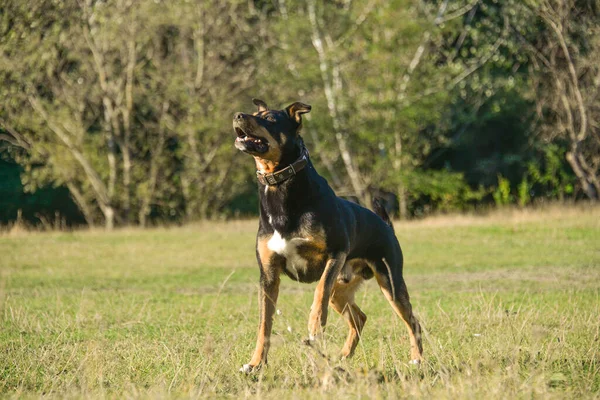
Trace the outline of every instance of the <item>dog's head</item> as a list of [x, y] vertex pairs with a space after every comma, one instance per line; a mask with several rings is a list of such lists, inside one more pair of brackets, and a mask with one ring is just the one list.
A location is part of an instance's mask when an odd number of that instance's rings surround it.
[[258, 107], [258, 111], [253, 114], [247, 114], [239, 112], [234, 115], [233, 122], [233, 127], [237, 137], [234, 143], [237, 149], [254, 156], [258, 168], [266, 172], [273, 172], [279, 163], [296, 161], [289, 158], [295, 156], [301, 142], [298, 135], [302, 122], [301, 116], [311, 110], [311, 106], [298, 102], [292, 104], [282, 110], [269, 110], [265, 102], [254, 98], [253, 103]]

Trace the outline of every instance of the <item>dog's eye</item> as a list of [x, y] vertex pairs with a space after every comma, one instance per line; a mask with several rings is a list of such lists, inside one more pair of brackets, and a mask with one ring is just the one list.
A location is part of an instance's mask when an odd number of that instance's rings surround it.
[[265, 117], [267, 118], [266, 119], [271, 122], [275, 122], [275, 118], [273, 116], [269, 115]]

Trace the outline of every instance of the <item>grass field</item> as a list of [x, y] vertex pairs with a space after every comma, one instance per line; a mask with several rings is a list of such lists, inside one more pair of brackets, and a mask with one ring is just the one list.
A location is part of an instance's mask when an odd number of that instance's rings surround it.
[[423, 221], [396, 223], [396, 230], [405, 254], [405, 276], [416, 312], [424, 328], [425, 363], [417, 367], [409, 365], [409, 345], [405, 327], [394, 314], [372, 279], [357, 294], [357, 302], [369, 317], [354, 359], [339, 362], [336, 358], [348, 331], [341, 317], [331, 312], [323, 345], [328, 360], [300, 342], [306, 335], [306, 325], [314, 287], [283, 279], [268, 368], [248, 377], [237, 371], [249, 359], [254, 346], [258, 315], [257, 306], [258, 271], [253, 250], [256, 221], [209, 223], [166, 229], [40, 233], [16, 232], [0, 234], [0, 397], [172, 397], [347, 398], [391, 398], [424, 396], [438, 398], [600, 398], [600, 207], [585, 206], [534, 211], [503, 211], [484, 217], [463, 216], [430, 218]]

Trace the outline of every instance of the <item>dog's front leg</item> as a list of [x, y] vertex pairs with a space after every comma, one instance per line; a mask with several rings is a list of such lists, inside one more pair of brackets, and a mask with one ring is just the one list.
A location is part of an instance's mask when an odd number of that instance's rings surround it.
[[311, 341], [315, 340], [324, 329], [327, 320], [328, 306], [333, 286], [341, 270], [345, 263], [346, 257], [346, 253], [339, 253], [329, 258], [326, 264], [325, 269], [319, 281], [315, 292], [308, 323], [309, 339]]
[[249, 373], [267, 363], [267, 355], [269, 348], [272, 325], [279, 289], [280, 279], [279, 274], [274, 274], [270, 275], [262, 274], [260, 283], [259, 304], [260, 313], [258, 335], [255, 350], [251, 360], [248, 364], [244, 364], [240, 371], [245, 373]]

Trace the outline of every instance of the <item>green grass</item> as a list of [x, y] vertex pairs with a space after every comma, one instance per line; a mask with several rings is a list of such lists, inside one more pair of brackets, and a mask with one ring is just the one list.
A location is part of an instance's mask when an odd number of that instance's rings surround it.
[[250, 358], [256, 337], [258, 272], [253, 249], [257, 222], [206, 223], [170, 229], [38, 233], [18, 232], [0, 234], [0, 397], [202, 397], [317, 398], [336, 396], [359, 398], [390, 398], [407, 397], [462, 398], [600, 397], [600, 207], [587, 206], [578, 208], [554, 208], [541, 211], [504, 211], [485, 217], [442, 217], [395, 225], [405, 254], [405, 276], [415, 310], [423, 325], [426, 363], [419, 367], [410, 366], [408, 337], [403, 324], [394, 314], [372, 279], [357, 294], [357, 302], [369, 317], [355, 358], [341, 362], [335, 359], [348, 331], [342, 318], [331, 312], [322, 349], [329, 360], [303, 344], [314, 285], [298, 284], [284, 277], [279, 300], [269, 366], [256, 375], [244, 377], [237, 369]]

